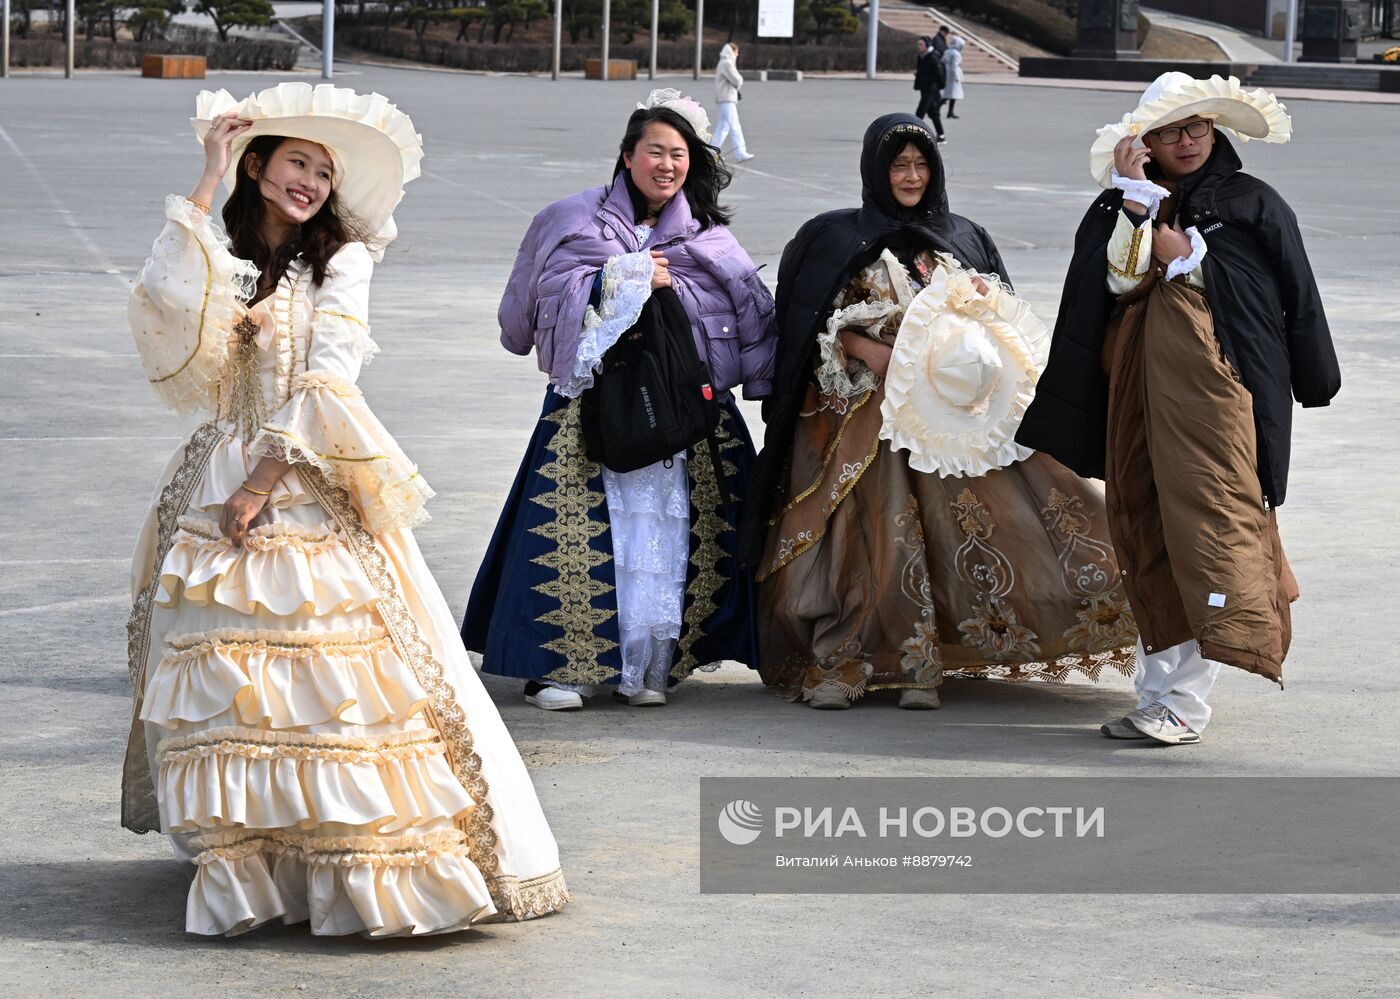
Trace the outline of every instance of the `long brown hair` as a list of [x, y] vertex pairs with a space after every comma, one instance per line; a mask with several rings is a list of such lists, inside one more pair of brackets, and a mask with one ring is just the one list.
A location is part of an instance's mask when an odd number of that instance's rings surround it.
[[262, 135], [252, 138], [240, 156], [234, 188], [221, 213], [235, 254], [256, 264], [262, 272], [265, 282], [278, 283], [292, 261], [300, 256], [311, 269], [314, 283], [321, 284], [325, 280], [329, 261], [346, 243], [366, 240], [362, 225], [339, 207], [336, 193], [333, 188], [317, 214], [295, 229], [280, 246], [269, 246], [263, 236], [263, 224], [267, 209], [257, 181], [248, 172], [249, 154], [254, 156], [264, 169], [280, 145], [288, 139], [284, 136]]

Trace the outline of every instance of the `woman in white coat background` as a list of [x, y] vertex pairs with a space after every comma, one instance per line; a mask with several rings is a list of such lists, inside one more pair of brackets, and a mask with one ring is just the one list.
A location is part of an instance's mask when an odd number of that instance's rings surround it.
[[737, 163], [752, 159], [754, 154], [747, 150], [745, 141], [737, 110], [737, 104], [744, 81], [737, 68], [738, 44], [730, 41], [721, 50], [715, 76], [716, 99], [718, 106], [718, 121], [713, 133], [712, 143], [722, 154], [726, 140], [732, 137], [734, 149], [733, 161]]
[[956, 101], [964, 97], [964, 74], [962, 64], [965, 41], [961, 36], [953, 35], [950, 39], [942, 57], [945, 66], [947, 83], [942, 96], [947, 103], [946, 119], [954, 119], [960, 117], [955, 112]]

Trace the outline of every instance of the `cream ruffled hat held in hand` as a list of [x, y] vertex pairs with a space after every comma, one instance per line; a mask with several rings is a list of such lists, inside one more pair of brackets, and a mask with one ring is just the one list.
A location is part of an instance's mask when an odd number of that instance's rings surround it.
[[347, 88], [290, 81], [254, 94], [239, 102], [226, 90], [199, 93], [193, 126], [201, 144], [217, 116], [232, 111], [254, 123], [234, 140], [229, 169], [224, 178], [225, 186], [232, 191], [241, 157], [251, 139], [260, 135], [278, 135], [315, 141], [329, 150], [336, 170], [333, 184], [339, 203], [373, 235], [380, 249], [394, 238], [392, 214], [404, 194], [404, 184], [421, 176], [422, 140], [409, 117], [379, 93], [361, 95]]
[[977, 476], [1027, 458], [1034, 452], [1015, 443], [1014, 436], [1049, 355], [1049, 331], [1024, 302], [991, 277], [983, 277], [990, 287], [986, 295], [979, 293], [970, 273], [945, 256], [903, 315], [886, 375], [880, 436], [896, 450], [908, 450], [910, 467], [946, 477]]
[[1168, 72], [1158, 77], [1144, 92], [1137, 107], [1118, 122], [1100, 128], [1090, 151], [1090, 171], [1103, 188], [1113, 187], [1114, 147], [1126, 136], [1138, 136], [1177, 121], [1197, 116], [1209, 119], [1241, 140], [1257, 139], [1269, 143], [1285, 143], [1292, 137], [1291, 120], [1284, 105], [1270, 92], [1261, 88], [1246, 91], [1236, 77], [1197, 80], [1182, 72]]

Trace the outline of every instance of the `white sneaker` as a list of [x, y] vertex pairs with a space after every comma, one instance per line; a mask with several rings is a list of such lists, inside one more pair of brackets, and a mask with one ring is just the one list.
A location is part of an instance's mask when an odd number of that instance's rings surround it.
[[1125, 716], [1123, 720], [1148, 737], [1163, 743], [1172, 745], [1200, 743], [1200, 735], [1189, 727], [1164, 704], [1157, 701], [1145, 708], [1136, 710]]
[[756, 154], [750, 153], [745, 153], [745, 154], [734, 157], [734, 163], [740, 163], [745, 162], [754, 158]]
[[[544, 710], [555, 711], [564, 711], [577, 710], [583, 708], [583, 699], [579, 693], [547, 685], [531, 684], [526, 687], [525, 702]], [[531, 686], [539, 689], [531, 690]]]
[[1129, 717], [1125, 716], [1121, 718], [1107, 722], [1100, 726], [1101, 734], [1112, 739], [1135, 740], [1147, 739], [1147, 736], [1133, 725]]
[[667, 701], [665, 692], [660, 691], [644, 689], [635, 694], [628, 696], [627, 700], [629, 705], [634, 707], [655, 706], [664, 706]]

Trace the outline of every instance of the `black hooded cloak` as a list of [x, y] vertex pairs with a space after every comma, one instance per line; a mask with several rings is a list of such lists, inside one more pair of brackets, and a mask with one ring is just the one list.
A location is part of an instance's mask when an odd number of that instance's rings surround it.
[[[1266, 502], [1276, 508], [1285, 500], [1291, 445], [1292, 406], [1296, 399], [1304, 408], [1326, 406], [1340, 389], [1340, 372], [1324, 310], [1293, 211], [1272, 187], [1243, 171], [1238, 154], [1225, 136], [1217, 131], [1210, 159], [1178, 187], [1176, 216], [1183, 228], [1195, 225], [1209, 247], [1202, 262], [1206, 294], [1222, 350], [1253, 397], [1259, 482]], [[1106, 328], [1117, 299], [1106, 288], [1106, 253], [1123, 201], [1122, 192], [1110, 189], [1096, 199], [1079, 227], [1056, 321], [1048, 363], [1016, 436], [1018, 443], [1050, 455], [1083, 477], [1104, 477], [1108, 410], [1108, 380], [1100, 359]], [[1148, 177], [1159, 177], [1151, 163]]]
[[[840, 290], [863, 268], [876, 260], [884, 249], [945, 251], [971, 270], [996, 275], [1009, 284], [1006, 268], [991, 238], [981, 226], [948, 211], [944, 172], [934, 135], [921, 119], [899, 112], [878, 118], [866, 130], [861, 157], [862, 206], [823, 213], [804, 224], [785, 248], [779, 265], [775, 315], [779, 338], [773, 394], [763, 404], [765, 427], [764, 447], [755, 466], [741, 532], [741, 556], [749, 566], [758, 562], [769, 517], [784, 488], [798, 415], [813, 377], [816, 339]], [[899, 205], [889, 183], [889, 166], [910, 141], [918, 147], [931, 166], [931, 179], [923, 201], [912, 209]]]

